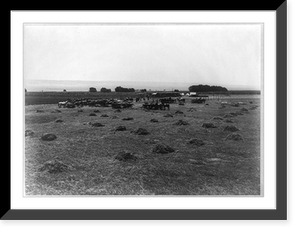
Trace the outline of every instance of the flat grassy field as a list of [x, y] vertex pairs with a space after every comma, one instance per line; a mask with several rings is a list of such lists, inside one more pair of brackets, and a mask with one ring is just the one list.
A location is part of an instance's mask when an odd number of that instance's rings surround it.
[[[221, 101], [215, 100], [208, 100], [208, 105], [200, 104], [193, 104], [188, 100], [185, 105], [171, 104], [170, 110], [142, 110], [142, 103], [134, 103], [133, 109], [122, 109], [120, 113], [109, 107], [58, 108], [56, 104], [38, 104], [25, 106], [25, 129], [28, 134], [25, 138], [25, 195], [257, 195], [261, 194], [260, 116], [260, 98], [250, 98], [238, 99], [231, 98], [228, 103], [243, 101], [244, 104], [237, 107], [228, 104], [221, 108]], [[46, 133], [53, 134], [57, 137], [51, 141], [44, 141], [40, 138]], [[167, 153], [156, 150], [166, 145], [174, 149]], [[229, 134], [239, 134], [242, 138], [232, 137], [239, 140], [230, 140]], [[203, 123], [212, 123], [216, 128], [204, 128]], [[234, 132], [226, 130], [234, 130], [235, 128], [239, 130]], [[123, 118], [134, 118], [128, 121]], [[97, 116], [89, 116], [93, 112]], [[167, 113], [173, 117], [165, 117]], [[138, 132], [149, 132], [144, 134]]]

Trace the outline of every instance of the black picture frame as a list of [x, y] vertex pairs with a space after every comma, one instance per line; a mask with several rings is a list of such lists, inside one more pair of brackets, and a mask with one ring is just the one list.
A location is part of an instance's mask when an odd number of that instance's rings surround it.
[[[269, 10], [276, 11], [276, 109], [276, 205], [276, 209], [193, 209], [177, 209], [173, 210], [165, 209], [161, 210], [151, 209], [104, 209], [100, 210], [86, 209], [65, 210], [35, 209], [11, 209], [11, 171], [10, 152], [2, 160], [2, 166], [8, 169], [1, 171], [3, 180], [5, 181], [2, 187], [1, 212], [0, 211], [1, 220], [286, 220], [287, 218], [287, 1], [271, 1], [270, 6], [261, 6], [260, 3], [249, 1], [248, 4], [244, 2], [242, 6], [233, 4], [229, 5], [208, 6], [198, 9], [200, 10]], [[8, 106], [8, 112], [10, 112], [10, 106]], [[11, 54], [9, 48], [7, 53]], [[11, 128], [8, 128], [9, 133]]]

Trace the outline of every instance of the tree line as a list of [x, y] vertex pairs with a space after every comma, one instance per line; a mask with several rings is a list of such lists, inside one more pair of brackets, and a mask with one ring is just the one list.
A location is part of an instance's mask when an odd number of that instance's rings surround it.
[[[216, 86], [204, 85], [200, 84], [198, 85], [193, 85], [188, 88], [189, 91], [192, 92], [225, 92], [229, 91], [224, 87], [220, 86]], [[126, 88], [119, 86], [118, 85], [115, 89], [115, 92], [135, 92], [135, 89], [133, 88]], [[100, 90], [100, 92], [110, 92], [113, 90], [103, 87]], [[90, 87], [89, 92], [97, 92], [97, 89], [94, 87]], [[143, 92], [146, 92], [146, 89], [142, 89], [139, 91]], [[175, 92], [179, 92], [178, 88], [173, 91]]]
[[[119, 86], [115, 88], [115, 92], [135, 92], [135, 89], [133, 88], [126, 88]], [[103, 87], [100, 90], [100, 92], [111, 92], [111, 89], [110, 89]], [[94, 87], [90, 87], [89, 90], [89, 92], [97, 92], [97, 89]]]
[[213, 86], [198, 84], [200, 85], [193, 85], [189, 87], [189, 91], [192, 92], [225, 92], [229, 91], [224, 87], [218, 86]]

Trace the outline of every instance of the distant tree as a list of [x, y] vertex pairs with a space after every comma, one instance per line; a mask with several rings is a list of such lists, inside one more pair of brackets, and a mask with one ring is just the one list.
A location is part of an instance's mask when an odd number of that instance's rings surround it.
[[108, 89], [104, 87], [103, 86], [100, 90], [100, 92], [111, 92], [111, 89]]
[[64, 89], [63, 92], [66, 92], [66, 89]]
[[189, 91], [192, 92], [225, 92], [229, 91], [224, 87], [218, 86], [213, 86], [198, 84], [200, 85], [193, 85], [189, 87]]
[[25, 87], [25, 92], [26, 94], [27, 90]]
[[174, 92], [179, 92], [179, 90], [178, 89], [174, 89]]
[[89, 90], [89, 92], [97, 92], [97, 89], [93, 87], [90, 87]]
[[124, 88], [120, 86], [119, 86], [115, 88], [115, 91], [118, 92], [135, 92], [135, 89], [133, 88]]
[[139, 90], [142, 92], [146, 92], [148, 90], [144, 89]]

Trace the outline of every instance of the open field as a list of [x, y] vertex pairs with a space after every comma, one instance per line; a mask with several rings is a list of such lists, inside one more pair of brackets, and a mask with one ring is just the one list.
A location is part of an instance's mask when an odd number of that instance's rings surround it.
[[[141, 109], [142, 103], [134, 103], [133, 109], [122, 109], [120, 113], [109, 107], [87, 107], [70, 109], [64, 108], [58, 109], [56, 102], [67, 99], [64, 92], [61, 97], [53, 95], [49, 97], [53, 104], [42, 104], [38, 102], [38, 98], [28, 97], [34, 104], [25, 106], [25, 130], [30, 130], [34, 133], [25, 137], [25, 195], [257, 195], [261, 195], [260, 147], [260, 99], [250, 97], [238, 99], [231, 98], [229, 102], [236, 102], [243, 101], [243, 105], [235, 107], [228, 104], [221, 108], [221, 102], [217, 100], [208, 100], [208, 105], [200, 104], [193, 104], [188, 101], [185, 105], [171, 104], [170, 110], [152, 110], [146, 111]], [[158, 145], [166, 145], [174, 149], [168, 153], [160, 153], [156, 150]], [[236, 132], [242, 137], [242, 141], [226, 140], [226, 136]], [[55, 134], [57, 138], [52, 141], [44, 141], [40, 138], [47, 133]], [[235, 126], [239, 131], [233, 132], [223, 130], [230, 125]], [[133, 132], [141, 127], [149, 133], [144, 135]], [[205, 123], [213, 123], [216, 128], [205, 128], [201, 126]], [[133, 156], [118, 160], [123, 153]], [[99, 110], [95, 116], [90, 116], [95, 110]], [[115, 128], [119, 126], [125, 126], [119, 131]], [[164, 117], [168, 112], [173, 117]], [[131, 120], [122, 120], [125, 118], [134, 118]], [[102, 123], [97, 125], [93, 126], [93, 123]]]

